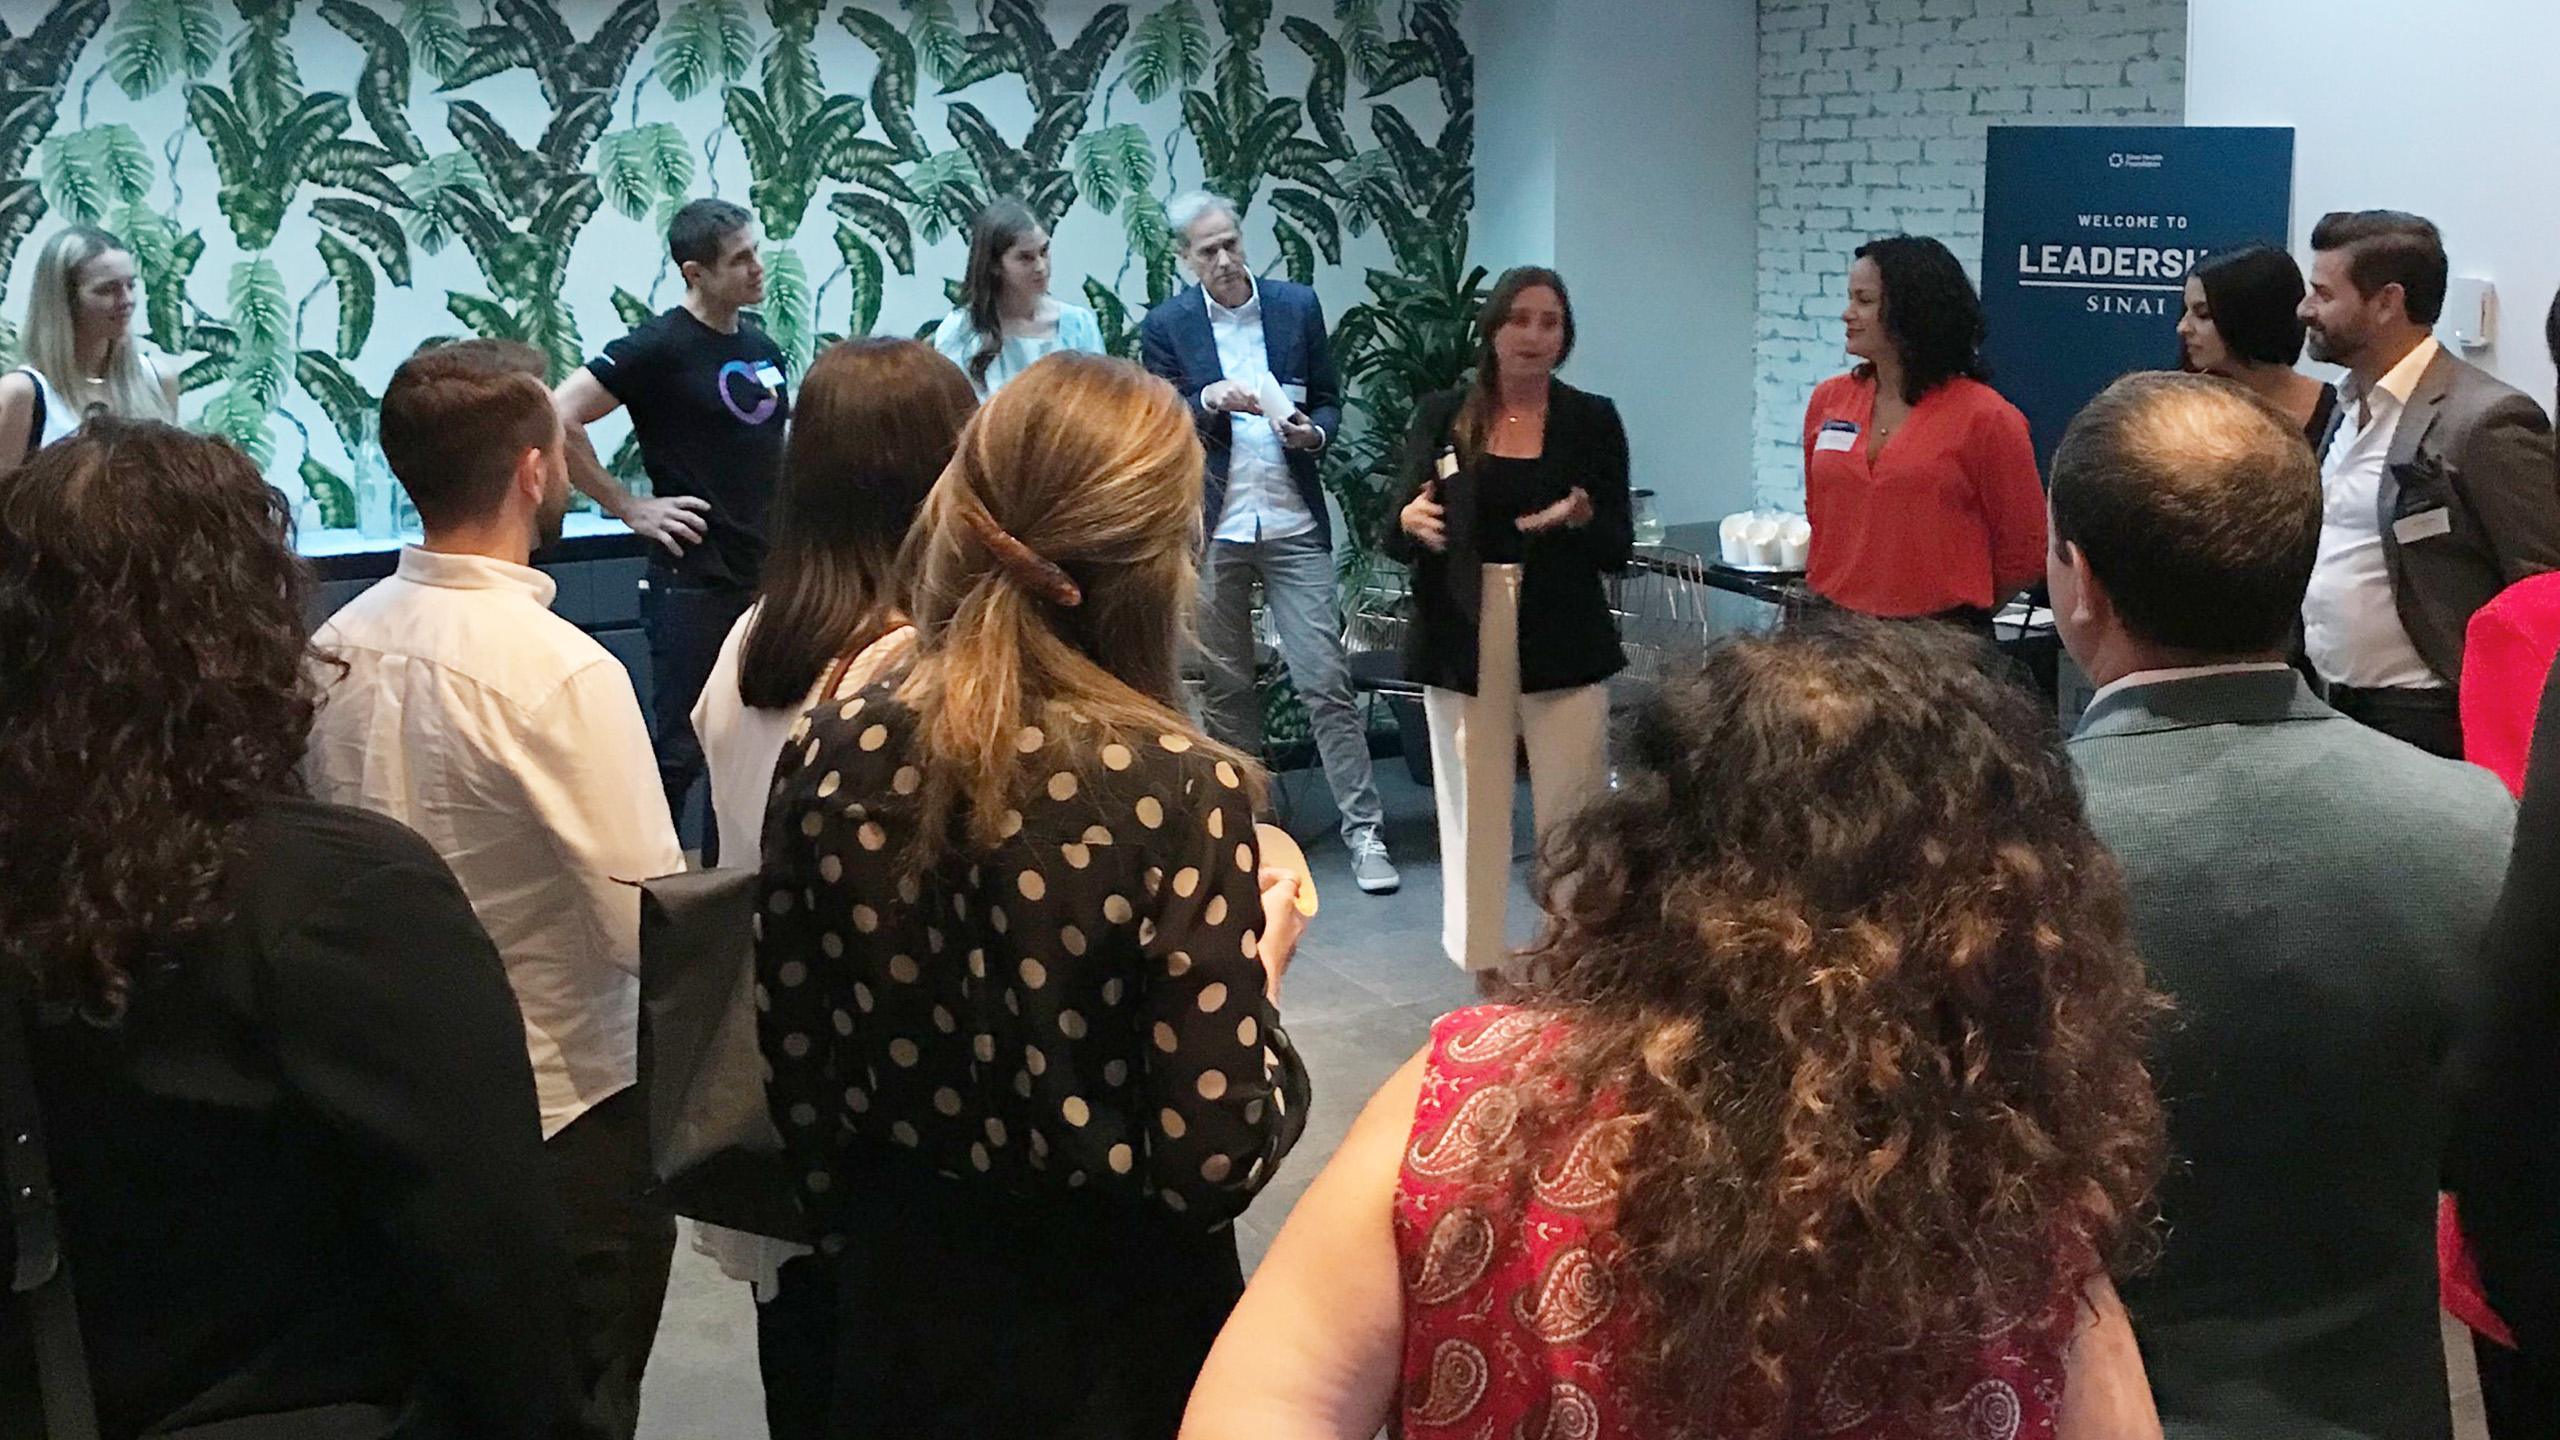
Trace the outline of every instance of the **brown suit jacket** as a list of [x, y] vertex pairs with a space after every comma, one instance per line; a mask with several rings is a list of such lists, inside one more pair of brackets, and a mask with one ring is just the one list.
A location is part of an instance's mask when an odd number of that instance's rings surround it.
[[2427, 366], [2399, 419], [2379, 495], [2383, 545], [2400, 619], [2421, 655], [2449, 684], [2459, 682], [2466, 629], [2474, 613], [2508, 585], [2530, 575], [2560, 569], [2560, 474], [2555, 473], [2552, 425], [2536, 401], [2445, 350]]

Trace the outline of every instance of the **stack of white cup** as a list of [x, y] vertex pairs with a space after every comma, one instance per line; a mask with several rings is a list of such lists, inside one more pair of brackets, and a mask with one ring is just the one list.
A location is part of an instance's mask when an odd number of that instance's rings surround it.
[[1719, 542], [1722, 561], [1731, 566], [1762, 570], [1803, 570], [1809, 553], [1811, 525], [1804, 515], [1762, 508], [1728, 515], [1719, 525]]

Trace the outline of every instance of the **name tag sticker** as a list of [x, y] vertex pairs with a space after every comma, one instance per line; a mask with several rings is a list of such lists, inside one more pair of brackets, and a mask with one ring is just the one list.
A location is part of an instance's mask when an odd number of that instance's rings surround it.
[[1443, 480], [1454, 478], [1458, 474], [1460, 467], [1457, 455], [1453, 450], [1444, 450], [1438, 460], [1436, 469], [1438, 477]]
[[2402, 517], [2393, 523], [2393, 533], [2396, 540], [2404, 545], [2449, 534], [2452, 527], [2448, 507], [2438, 507], [2433, 509]]
[[758, 365], [754, 373], [758, 381], [770, 389], [777, 388], [782, 384], [783, 374], [780, 368], [769, 362], [763, 362]]
[[1284, 384], [1281, 388], [1287, 399], [1300, 406], [1307, 404], [1308, 390], [1304, 384]]
[[1816, 436], [1815, 447], [1816, 452], [1846, 452], [1854, 449], [1857, 443], [1858, 435], [1854, 428], [1835, 428], [1827, 424]]

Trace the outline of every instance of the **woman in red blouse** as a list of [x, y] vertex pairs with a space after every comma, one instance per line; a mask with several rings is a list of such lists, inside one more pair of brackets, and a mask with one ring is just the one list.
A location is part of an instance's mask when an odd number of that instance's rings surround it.
[[1513, 1003], [1457, 1011], [1373, 1099], [1273, 1245], [1193, 1389], [1182, 1440], [1365, 1440], [1388, 1423], [1403, 1439], [1912, 1440], [1948, 1435], [2044, 1440], [2159, 1440], [2161, 1426], [2109, 1265], [2138, 1256], [2164, 1136], [2143, 1053], [2154, 997], [2132, 945], [2121, 878], [2092, 832], [2040, 701], [1973, 663], [1955, 631], [1836, 615], [1723, 644], [1641, 703], [1630, 729], [1625, 783], [1565, 824], [1540, 880], [1550, 923]]
[[1845, 350], [1863, 364], [1816, 387], [1805, 416], [1806, 504], [1812, 531], [1808, 581], [1817, 594], [1844, 608], [1886, 618], [1940, 618], [1983, 630], [2001, 603], [2043, 577], [2045, 503], [2026, 419], [1987, 384], [1979, 349], [1985, 329], [1979, 299], [1955, 257], [1936, 239], [1895, 235], [1860, 246], [1849, 276]]

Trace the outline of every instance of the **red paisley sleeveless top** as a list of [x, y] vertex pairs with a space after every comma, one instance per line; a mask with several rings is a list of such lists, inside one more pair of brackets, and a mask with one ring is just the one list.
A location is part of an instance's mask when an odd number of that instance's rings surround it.
[[[1465, 1183], [1477, 1159], [1506, 1138], [1541, 1060], [1567, 1033], [1562, 1019], [1504, 1005], [1458, 1010], [1437, 1023], [1398, 1183], [1394, 1219], [1405, 1305], [1399, 1436], [1412, 1440], [1637, 1440], [1665, 1432], [1664, 1418], [1621, 1385], [1619, 1359], [1641, 1339], [1643, 1323], [1614, 1228], [1621, 1165], [1632, 1139], [1632, 1123], [1603, 1106], [1535, 1165], [1521, 1200], [1490, 1197]], [[1819, 1381], [1791, 1433], [1814, 1440], [2050, 1440], [2062, 1392], [2061, 1340], [2071, 1330], [2068, 1311], [1985, 1335], [1977, 1379], [1938, 1411], [1941, 1422], [1919, 1433], [1886, 1421], [1862, 1392], [1878, 1366], [1838, 1362]]]

